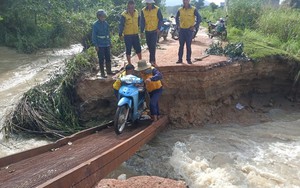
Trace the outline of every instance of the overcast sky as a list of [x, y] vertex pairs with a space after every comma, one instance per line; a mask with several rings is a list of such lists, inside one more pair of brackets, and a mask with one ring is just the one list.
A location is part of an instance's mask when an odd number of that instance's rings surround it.
[[[168, 6], [181, 5], [182, 4], [182, 0], [166, 0], [166, 5]], [[220, 2], [225, 2], [225, 0], [205, 0], [208, 2], [213, 2], [217, 5], [220, 5]]]

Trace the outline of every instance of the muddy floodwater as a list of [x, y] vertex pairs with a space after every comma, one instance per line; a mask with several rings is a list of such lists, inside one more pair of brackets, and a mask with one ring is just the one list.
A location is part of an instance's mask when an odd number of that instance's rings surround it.
[[[2, 128], [5, 115], [10, 112], [22, 95], [25, 92], [36, 85], [46, 81], [57, 71], [64, 67], [65, 60], [82, 51], [82, 45], [72, 45], [68, 48], [64, 49], [57, 49], [41, 51], [35, 54], [22, 54], [18, 53], [14, 50], [4, 47], [0, 47], [0, 118], [0, 129]], [[2, 133], [0, 133], [0, 157], [1, 157], [49, 143], [47, 141], [39, 140], [32, 138], [15, 137], [8, 141], [4, 141]]]
[[148, 144], [143, 147], [136, 155], [126, 162], [122, 164], [120, 168], [107, 176], [115, 178], [125, 173], [127, 177], [138, 175], [154, 175], [158, 176], [184, 180], [191, 188], [210, 187], [222, 188], [225, 187], [267, 187], [271, 188], [278, 187], [300, 187], [300, 113], [288, 113], [279, 109], [272, 109], [267, 115], [274, 121], [266, 123], [249, 126], [233, 125], [208, 125], [201, 128], [191, 129], [169, 130], [160, 134]]

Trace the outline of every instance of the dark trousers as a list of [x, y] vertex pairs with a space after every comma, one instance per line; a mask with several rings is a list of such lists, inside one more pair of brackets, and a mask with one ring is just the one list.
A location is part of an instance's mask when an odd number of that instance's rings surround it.
[[159, 106], [158, 102], [160, 97], [162, 94], [163, 89], [161, 88], [156, 90], [155, 90], [149, 93], [150, 97], [150, 109], [151, 115], [159, 115]]
[[98, 55], [100, 71], [102, 76], [105, 75], [104, 70], [104, 61], [105, 59], [106, 71], [107, 73], [111, 73], [111, 62], [110, 47], [99, 47], [99, 50], [97, 54]]
[[126, 35], [124, 36], [124, 40], [126, 48], [126, 55], [131, 55], [131, 51], [132, 47], [133, 47], [136, 53], [137, 54], [141, 53], [141, 47], [140, 40], [138, 34], [134, 35]]
[[155, 57], [156, 49], [157, 38], [158, 36], [156, 31], [147, 32], [146, 30], [146, 41], [150, 55], [150, 60], [149, 58], [150, 63], [152, 63], [156, 61]]
[[181, 60], [182, 62], [184, 46], [186, 43], [186, 48], [187, 52], [186, 55], [186, 59], [187, 61], [191, 61], [191, 53], [192, 55], [191, 46], [193, 34], [193, 31], [189, 29], [180, 29], [179, 34], [179, 45], [178, 60]]

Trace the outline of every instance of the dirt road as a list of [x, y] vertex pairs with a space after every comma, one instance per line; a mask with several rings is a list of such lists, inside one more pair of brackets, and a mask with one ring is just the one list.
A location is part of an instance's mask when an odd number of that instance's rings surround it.
[[[203, 57], [205, 55], [205, 51], [213, 41], [213, 39], [210, 39], [205, 31], [205, 28], [200, 27], [199, 31], [195, 39], [193, 40], [192, 45], [192, 61], [195, 62], [191, 65], [187, 64], [186, 59], [185, 61], [186, 53], [186, 46], [184, 49], [183, 64], [175, 64], [178, 59], [178, 55], [179, 41], [177, 40], [172, 39], [170, 35], [168, 36], [166, 40], [161, 39], [159, 43], [158, 44], [156, 54], [156, 63], [159, 67], [164, 66], [205, 66], [222, 61], [226, 61], [227, 59], [226, 57], [218, 56], [211, 55], [205, 58], [205, 61], [195, 61], [195, 58]], [[149, 61], [149, 52], [147, 49], [142, 51], [142, 58], [148, 61]], [[137, 56], [132, 57], [132, 62], [137, 62], [138, 60]]]

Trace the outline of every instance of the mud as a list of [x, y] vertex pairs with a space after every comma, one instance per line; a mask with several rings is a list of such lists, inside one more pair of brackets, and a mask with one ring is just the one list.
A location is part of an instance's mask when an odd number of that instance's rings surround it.
[[[176, 64], [178, 48], [178, 41], [168, 38], [158, 44], [156, 53], [157, 67], [163, 74], [163, 83], [164, 91], [160, 101], [161, 113], [169, 116], [171, 123], [170, 127], [178, 127], [182, 128], [202, 126], [209, 123], [219, 124], [224, 123], [255, 124], [255, 123], [269, 121], [264, 115], [270, 105], [288, 108], [292, 110], [298, 110], [299, 105], [286, 99], [293, 85], [293, 78], [292, 69], [296, 62], [284, 57], [267, 57], [257, 62], [247, 61], [236, 61], [232, 62], [228, 57], [212, 55], [206, 56], [205, 51], [214, 40], [208, 38], [203, 29], [201, 30], [192, 44], [192, 54], [193, 64], [189, 65], [184, 60], [184, 64]], [[91, 75], [82, 79], [77, 85], [76, 90], [78, 97], [78, 105], [81, 118], [84, 122], [101, 118], [113, 119], [117, 101], [113, 93], [112, 85], [117, 75], [108, 78], [104, 80], [97, 77], [96, 73], [91, 73]], [[147, 49], [142, 52], [143, 59], [148, 60], [149, 53]], [[124, 64], [123, 61], [114, 68], [120, 70]], [[132, 56], [132, 62], [136, 63], [138, 60], [136, 56]], [[235, 108], [237, 104], [243, 105], [242, 109]]]

